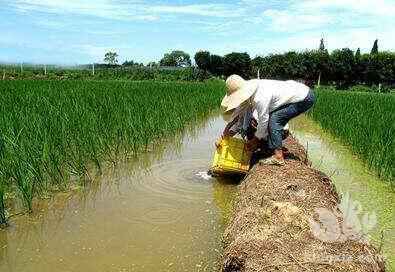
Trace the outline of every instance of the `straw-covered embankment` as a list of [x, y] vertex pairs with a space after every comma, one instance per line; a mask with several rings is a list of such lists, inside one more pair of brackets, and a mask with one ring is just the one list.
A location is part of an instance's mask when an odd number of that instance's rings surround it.
[[223, 271], [372, 271], [385, 271], [384, 262], [375, 248], [367, 243], [356, 229], [350, 225], [350, 221], [355, 221], [356, 217], [351, 217], [352, 209], [345, 217], [343, 212], [344, 208], [339, 206], [340, 199], [328, 176], [310, 167], [306, 157], [306, 153], [302, 146], [291, 136], [284, 142], [290, 157], [285, 167], [256, 165], [242, 182], [239, 187], [239, 193], [233, 217], [224, 234], [225, 248], [223, 259]]

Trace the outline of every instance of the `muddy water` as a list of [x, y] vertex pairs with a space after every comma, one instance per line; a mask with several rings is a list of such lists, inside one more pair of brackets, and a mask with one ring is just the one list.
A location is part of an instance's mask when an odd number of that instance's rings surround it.
[[0, 231], [0, 271], [167, 271], [215, 271], [222, 249], [221, 238], [235, 192], [237, 187], [225, 180], [214, 179], [206, 175], [214, 151], [213, 144], [223, 126], [223, 121], [218, 118], [212, 118], [201, 126], [194, 129], [164, 145], [158, 145], [148, 154], [121, 164], [108, 171], [93, 184], [70, 193], [58, 195], [54, 198], [36, 203], [37, 212], [33, 215], [12, 218], [10, 229]]
[[[314, 167], [330, 175], [339, 193], [343, 195], [343, 199], [347, 198], [347, 194], [356, 208], [355, 212], [359, 218], [361, 226], [370, 236], [370, 241], [379, 248], [383, 240], [383, 251], [389, 263], [389, 271], [395, 271], [395, 192], [388, 182], [381, 180], [374, 174], [368, 171], [366, 167], [361, 160], [352, 155], [351, 150], [327, 133], [322, 130], [318, 124], [304, 116], [293, 121], [291, 127], [298, 140], [308, 149], [308, 155]], [[376, 215], [377, 222], [371, 221], [363, 221], [364, 215]], [[382, 232], [384, 239], [382, 240]]]

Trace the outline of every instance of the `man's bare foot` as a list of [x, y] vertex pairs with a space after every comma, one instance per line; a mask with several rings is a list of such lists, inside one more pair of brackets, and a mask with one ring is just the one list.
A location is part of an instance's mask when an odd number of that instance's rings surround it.
[[278, 149], [277, 148], [274, 152], [274, 153], [273, 157], [277, 160], [281, 162], [282, 162], [286, 161], [284, 159], [284, 154], [282, 148]]
[[285, 165], [285, 161], [283, 160], [279, 160], [273, 156], [272, 157], [268, 157], [270, 158], [260, 160], [259, 163], [261, 165], [272, 165], [283, 166]]

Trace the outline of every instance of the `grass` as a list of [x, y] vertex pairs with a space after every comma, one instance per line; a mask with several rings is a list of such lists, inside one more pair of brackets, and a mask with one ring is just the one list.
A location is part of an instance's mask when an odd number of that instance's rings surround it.
[[395, 94], [381, 94], [356, 92], [334, 91], [323, 88], [316, 90], [317, 98], [317, 102], [313, 109], [309, 114], [314, 119], [325, 129], [337, 136], [352, 148], [353, 152], [363, 159], [371, 169], [375, 171], [379, 176], [395, 184], [395, 114]]
[[196, 83], [178, 83], [99, 81], [0, 81], [0, 221], [4, 223], [6, 219], [4, 199], [6, 194], [15, 193], [18, 199], [22, 200], [25, 208], [31, 212], [33, 198], [54, 189], [66, 189], [72, 177], [87, 177], [90, 166], [95, 166], [99, 171], [106, 162], [116, 162], [121, 154], [139, 155], [149, 144], [183, 129], [187, 124], [196, 121], [206, 115], [213, 109], [217, 108], [224, 93], [224, 84], [218, 82]]

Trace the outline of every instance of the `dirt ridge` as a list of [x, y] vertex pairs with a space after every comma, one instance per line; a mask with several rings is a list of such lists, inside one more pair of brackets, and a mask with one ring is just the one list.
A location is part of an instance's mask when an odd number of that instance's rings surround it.
[[225, 249], [222, 262], [222, 271], [227, 272], [289, 271], [385, 271], [385, 263], [379, 252], [347, 224], [347, 220], [339, 207], [340, 199], [333, 184], [327, 175], [311, 167], [304, 149], [291, 135], [285, 142], [285, 146], [288, 150], [290, 158], [284, 167], [256, 165], [239, 186], [239, 195], [236, 202], [233, 216], [224, 234], [224, 243]]

